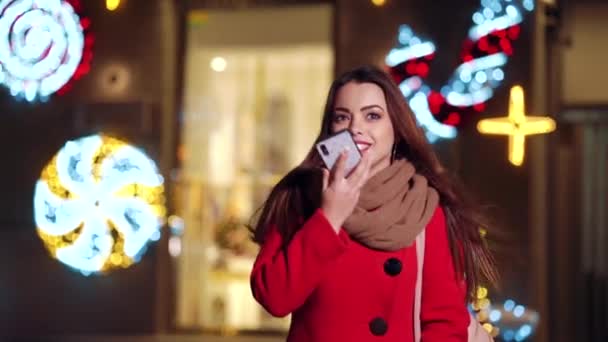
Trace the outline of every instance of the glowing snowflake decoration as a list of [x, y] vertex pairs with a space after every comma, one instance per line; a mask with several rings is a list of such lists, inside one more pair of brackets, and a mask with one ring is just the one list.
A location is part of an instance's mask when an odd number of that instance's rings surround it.
[[63, 0], [0, 0], [0, 82], [10, 89], [12, 96], [25, 97], [28, 101], [32, 101], [39, 97], [43, 99], [59, 90], [69, 82], [72, 77], [76, 75], [83, 59], [83, 52], [90, 44], [85, 43], [85, 36], [80, 19], [69, 1]]
[[119, 140], [101, 135], [93, 135], [66, 143], [43, 170], [35, 189], [34, 210], [38, 233], [50, 253], [63, 263], [86, 274], [104, 271], [112, 268], [129, 266], [140, 258], [149, 242], [159, 239], [165, 215], [163, 178], [158, 172], [154, 162], [139, 150]]

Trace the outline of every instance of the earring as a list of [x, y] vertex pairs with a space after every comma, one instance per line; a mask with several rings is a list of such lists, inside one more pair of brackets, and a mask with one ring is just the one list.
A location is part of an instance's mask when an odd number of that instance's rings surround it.
[[397, 152], [397, 143], [394, 143], [393, 146], [391, 154], [391, 163], [395, 161]]

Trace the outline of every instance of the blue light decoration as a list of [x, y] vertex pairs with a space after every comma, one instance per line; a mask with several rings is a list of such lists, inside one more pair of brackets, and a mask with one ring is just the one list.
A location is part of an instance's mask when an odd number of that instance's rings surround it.
[[34, 202], [34, 212], [37, 232], [50, 254], [61, 262], [87, 275], [121, 267], [125, 268], [140, 260], [148, 244], [159, 239], [165, 216], [163, 177], [158, 173], [155, 163], [141, 151], [120, 140], [103, 135], [93, 135], [67, 142], [44, 168], [35, 187]]
[[517, 303], [511, 299], [507, 299], [504, 303], [497, 305], [492, 304], [487, 297], [488, 292], [486, 288], [480, 287], [477, 292], [477, 300], [468, 307], [470, 311], [482, 324], [484, 328], [494, 337], [500, 337], [500, 341], [511, 342], [511, 341], [520, 342], [529, 341], [533, 334], [538, 324], [540, 318], [539, 314], [535, 311]]
[[89, 30], [90, 19], [79, 16], [80, 0], [0, 0], [0, 83], [9, 89], [14, 97], [28, 101], [45, 100], [54, 93], [63, 94], [71, 87], [71, 83], [88, 73], [93, 55], [92, 50], [94, 39]]
[[447, 83], [438, 91], [431, 89], [424, 81], [430, 70], [430, 62], [434, 59], [436, 48], [432, 41], [417, 36], [408, 25], [400, 25], [397, 46], [390, 51], [385, 59], [389, 72], [397, 83], [415, 115], [419, 124], [425, 131], [429, 141], [434, 142], [440, 139], [451, 139], [457, 137], [457, 128], [466, 116], [485, 109], [485, 102], [492, 98], [495, 89], [501, 84], [505, 77], [503, 68], [513, 53], [512, 43], [518, 38], [524, 13], [534, 10], [534, 2], [530, 0], [481, 0], [481, 8], [472, 15], [473, 24], [463, 45], [460, 57], [460, 63]]
[[506, 342], [514, 341], [518, 342], [529, 341], [533, 334], [539, 322], [539, 314], [535, 311], [517, 303], [509, 298], [501, 305], [488, 307], [490, 321], [500, 330], [499, 336]]

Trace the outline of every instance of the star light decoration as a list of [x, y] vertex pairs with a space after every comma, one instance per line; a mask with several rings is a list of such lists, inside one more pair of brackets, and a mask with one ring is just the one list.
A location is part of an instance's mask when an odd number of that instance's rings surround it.
[[35, 187], [34, 210], [37, 232], [50, 254], [63, 263], [85, 274], [101, 273], [113, 268], [128, 267], [140, 259], [149, 243], [159, 239], [165, 215], [163, 178], [158, 172], [154, 162], [141, 151], [120, 140], [103, 135], [92, 135], [66, 143], [45, 167]]
[[525, 116], [524, 89], [520, 86], [513, 86], [511, 90], [509, 104], [509, 112], [507, 117], [487, 119], [481, 120], [477, 126], [478, 131], [483, 134], [498, 135], [504, 135], [508, 136], [508, 158], [511, 163], [516, 166], [520, 166], [523, 164], [525, 152], [525, 141], [526, 137], [532, 135], [549, 133], [555, 130], [556, 124], [554, 120], [548, 117], [538, 116]]
[[120, 4], [120, 0], [106, 0], [106, 9], [110, 11], [114, 11], [118, 8]]
[[430, 71], [430, 64], [435, 55], [436, 47], [432, 41], [417, 36], [408, 25], [403, 25], [399, 28], [398, 45], [389, 52], [385, 59], [389, 72], [402, 91], [416, 117], [419, 124], [425, 131], [429, 141], [434, 142], [440, 139], [451, 139], [457, 137], [457, 127], [466, 119], [484, 110], [486, 101], [493, 97], [495, 88], [501, 85], [505, 77], [504, 68], [513, 52], [513, 43], [520, 35], [520, 25], [524, 18], [525, 12], [531, 12], [534, 8], [534, 0], [481, 0], [481, 8], [472, 15], [473, 25], [469, 30], [461, 51], [460, 60], [451, 77], [437, 92], [424, 82]]

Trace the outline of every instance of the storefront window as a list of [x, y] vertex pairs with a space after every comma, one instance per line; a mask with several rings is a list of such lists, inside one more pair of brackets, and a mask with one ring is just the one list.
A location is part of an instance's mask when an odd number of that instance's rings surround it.
[[[330, 42], [331, 6], [306, 7], [237, 11], [192, 11], [189, 17], [184, 83], [183, 116], [180, 151], [181, 167], [177, 183], [176, 208], [184, 223], [180, 253], [176, 260], [176, 320], [178, 328], [216, 330], [286, 330], [290, 319], [273, 319], [252, 298], [249, 280], [249, 274], [259, 248], [251, 242], [246, 225], [262, 203], [272, 186], [288, 171], [301, 161], [311, 146], [318, 131], [325, 98], [333, 73], [333, 50]], [[316, 29], [309, 29], [314, 21]]]

